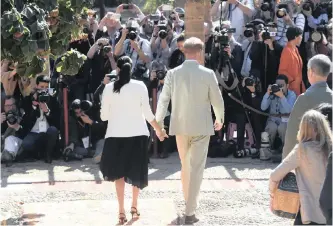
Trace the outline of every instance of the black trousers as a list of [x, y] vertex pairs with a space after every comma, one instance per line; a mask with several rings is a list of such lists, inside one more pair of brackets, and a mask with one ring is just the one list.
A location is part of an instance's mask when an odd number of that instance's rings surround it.
[[320, 224], [313, 222], [308, 223], [310, 224], [304, 224], [302, 223], [300, 209], [298, 213], [296, 216], [294, 223], [294, 225], [326, 225], [324, 224]]
[[50, 126], [45, 133], [35, 133], [31, 132], [27, 134], [27, 136], [23, 139], [22, 144], [22, 148], [23, 150], [18, 157], [19, 160], [22, 160], [26, 158], [44, 159], [51, 159], [57, 143], [58, 137], [59, 135], [58, 130], [56, 127]]
[[[245, 126], [248, 121], [246, 116], [245, 113], [239, 113], [235, 115], [235, 119], [233, 120], [237, 125], [237, 144], [238, 150], [240, 150], [244, 149], [245, 133]], [[250, 119], [250, 123], [251, 123], [255, 139], [255, 147], [256, 149], [260, 149], [261, 141], [261, 132], [263, 132], [264, 124], [263, 122], [265, 121], [260, 115], [256, 114], [248, 114]]]

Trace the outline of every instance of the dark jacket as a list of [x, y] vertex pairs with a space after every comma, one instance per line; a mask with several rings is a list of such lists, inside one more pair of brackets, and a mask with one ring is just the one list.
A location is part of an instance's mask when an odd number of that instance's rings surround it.
[[79, 119], [72, 115], [69, 118], [69, 143], [75, 143], [73, 144], [84, 147], [83, 146], [82, 138], [89, 136], [92, 145], [95, 145], [97, 141], [104, 138], [106, 131], [107, 125], [107, 121], [106, 123], [101, 121], [101, 120], [96, 119], [96, 116], [90, 115], [88, 114], [90, 118], [94, 121], [92, 125], [85, 124]]
[[[277, 74], [278, 76], [278, 71], [279, 67], [281, 54], [283, 49], [283, 47], [274, 40], [273, 43], [274, 50], [270, 50], [266, 44], [262, 42], [258, 41], [254, 41], [252, 45], [249, 57], [252, 61], [251, 66], [251, 74], [259, 78], [261, 82], [261, 87], [263, 91], [267, 90], [269, 84], [273, 84], [275, 81]], [[265, 53], [267, 47], [267, 72], [265, 78]]]
[[332, 151], [329, 156], [326, 173], [326, 177], [324, 182], [320, 196], [319, 203], [320, 201], [320, 207], [324, 216], [325, 216], [327, 223], [326, 221], [326, 225], [332, 225]]
[[[24, 129], [24, 136], [26, 136], [31, 130], [40, 116], [40, 111], [38, 105], [35, 110], [32, 106], [32, 97], [33, 93], [31, 95], [24, 98], [22, 102], [22, 104], [25, 114], [21, 122], [21, 125]], [[50, 111], [51, 112], [47, 115], [44, 113], [45, 116], [49, 125], [49, 126], [53, 126], [57, 128], [58, 130], [60, 127], [60, 108], [56, 98], [55, 97], [51, 97], [49, 103], [48, 101], [47, 105]]]

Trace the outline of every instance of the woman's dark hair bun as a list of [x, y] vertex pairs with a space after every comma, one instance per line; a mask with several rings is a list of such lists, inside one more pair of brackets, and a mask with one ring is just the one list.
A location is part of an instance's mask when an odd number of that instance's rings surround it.
[[117, 66], [120, 70], [118, 74], [118, 80], [114, 83], [114, 87], [113, 91], [116, 93], [120, 93], [121, 88], [126, 84], [130, 82], [132, 66], [132, 60], [128, 56], [124, 56], [120, 58], [119, 58], [117, 62]]

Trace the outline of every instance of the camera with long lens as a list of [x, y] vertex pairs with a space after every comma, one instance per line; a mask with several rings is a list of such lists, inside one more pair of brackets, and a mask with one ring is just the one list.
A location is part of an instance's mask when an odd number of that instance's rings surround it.
[[253, 86], [255, 82], [255, 80], [251, 77], [247, 77], [245, 80], [245, 86]]
[[229, 59], [228, 51], [223, 50], [229, 46], [229, 38], [228, 34], [237, 32], [235, 28], [231, 28], [227, 29], [228, 28], [221, 28], [223, 29], [218, 29], [214, 32], [213, 36], [214, 44], [214, 48], [212, 54], [216, 56], [218, 58], [214, 60], [211, 61], [214, 62], [219, 62], [218, 65], [212, 67], [216, 67], [216, 69], [220, 70], [225, 66]]
[[314, 6], [313, 8], [313, 3], [310, 1], [306, 1], [302, 6], [302, 10], [304, 11], [308, 11], [313, 10]]
[[91, 102], [87, 100], [82, 100], [84, 101], [81, 101], [80, 105], [80, 109], [85, 113], [89, 111], [92, 107], [93, 106], [92, 102]]
[[41, 103], [48, 103], [50, 101], [50, 97], [51, 97], [48, 91], [49, 90], [38, 90], [37, 93], [37, 101]]
[[152, 14], [149, 16], [149, 20], [152, 21], [153, 21], [154, 25], [158, 25], [160, 19], [160, 15], [158, 14]]
[[288, 4], [280, 4], [276, 7], [278, 8], [276, 12], [276, 15], [278, 18], [282, 18], [286, 16], [289, 12]]
[[164, 39], [166, 38], [168, 34], [167, 29], [167, 22], [165, 21], [159, 21], [158, 25], [156, 26], [159, 28], [159, 32], [158, 35], [160, 39]]
[[257, 32], [255, 25], [252, 23], [248, 23], [245, 25], [244, 36], [247, 38], [254, 36]]
[[127, 27], [126, 29], [128, 30], [128, 34], [127, 34], [126, 38], [132, 40], [132, 41], [136, 40], [138, 36], [137, 33], [137, 28], [131, 27]]
[[219, 43], [221, 46], [226, 47], [229, 45], [229, 40], [230, 42], [228, 34], [231, 33], [235, 33], [236, 31], [236, 29], [234, 28], [230, 28], [228, 29], [224, 28], [219, 31], [220, 32], [215, 32], [214, 35], [214, 41], [215, 43]]
[[19, 117], [19, 115], [17, 111], [8, 111], [6, 114], [6, 121], [11, 125], [16, 125], [14, 124], [18, 123]]
[[322, 41], [323, 35], [327, 34], [328, 28], [327, 29], [327, 24], [324, 22], [326, 21], [322, 21], [320, 25], [317, 26], [316, 30], [312, 32], [310, 38], [311, 36], [311, 41], [318, 43]]
[[151, 70], [156, 72], [156, 79], [159, 80], [164, 80], [165, 77], [167, 72], [165, 65], [161, 62], [154, 60], [152, 63]]
[[272, 5], [270, 0], [264, 0], [261, 5], [260, 8], [261, 10], [266, 12], [267, 11], [271, 11], [273, 10]]
[[143, 64], [137, 64], [132, 74], [132, 77], [135, 79], [143, 79], [144, 75], [144, 73], [145, 75], [147, 71], [147, 67]]
[[262, 37], [263, 41], [270, 39], [271, 39], [271, 38], [276, 36], [276, 32], [270, 32], [269, 29], [272, 28], [276, 28], [276, 24], [274, 23], [268, 23], [262, 30]]
[[271, 93], [274, 94], [280, 91], [283, 86], [284, 85], [278, 84], [275, 84], [271, 85]]

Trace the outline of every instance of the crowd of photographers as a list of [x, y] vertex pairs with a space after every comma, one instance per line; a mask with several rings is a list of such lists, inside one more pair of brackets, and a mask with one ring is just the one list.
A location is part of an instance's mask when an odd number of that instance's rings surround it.
[[[167, 70], [177, 67], [184, 62], [183, 44], [185, 40], [184, 11], [181, 7], [167, 12], [163, 5], [157, 9], [155, 14], [145, 15], [136, 4], [123, 4], [118, 6], [115, 13], [109, 12], [98, 21], [96, 14], [89, 16], [83, 28], [83, 32], [88, 34], [87, 39], [73, 41], [70, 46], [88, 57], [77, 75], [65, 81], [54, 68], [55, 62], [50, 59], [50, 73], [37, 76], [34, 89], [27, 95], [22, 92], [22, 80], [17, 79], [15, 65], [5, 60], [1, 64], [2, 100], [2, 151], [1, 160], [10, 164], [14, 161], [24, 161], [34, 159], [43, 159], [50, 164], [54, 158], [62, 157], [67, 161], [73, 159], [79, 160], [86, 157], [91, 157], [98, 163], [101, 156], [107, 124], [101, 120], [99, 115], [102, 92], [106, 85], [117, 78], [117, 60], [120, 56], [127, 55], [133, 60], [132, 78], [143, 81], [148, 88], [151, 97], [159, 97]], [[275, 1], [264, 0], [257, 6], [253, 1], [235, 0], [221, 1], [217, 0], [210, 9], [211, 19], [204, 24], [205, 40], [205, 66], [214, 70], [224, 98], [226, 119], [222, 133], [215, 135], [220, 138], [224, 136], [229, 143], [225, 147], [229, 152], [232, 146], [234, 157], [242, 157], [247, 155], [264, 160], [272, 158], [271, 150], [277, 150], [277, 155], [283, 145], [288, 117], [298, 96], [309, 87], [306, 74], [308, 59], [317, 54], [325, 54], [332, 58], [332, 16], [331, 3], [321, 3], [314, 0], [304, 2], [299, 5], [293, 1], [288, 0], [275, 5]], [[68, 101], [69, 117], [68, 146], [63, 145], [65, 135], [62, 95], [61, 88], [65, 85], [69, 90]], [[171, 137], [158, 145], [158, 151], [161, 158], [167, 157], [170, 152], [176, 151], [175, 139]], [[123, 16], [126, 11], [134, 15], [125, 20]], [[166, 127], [170, 118], [170, 113], [165, 120]]]

